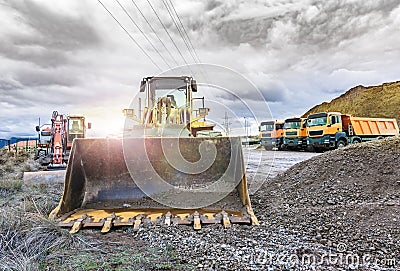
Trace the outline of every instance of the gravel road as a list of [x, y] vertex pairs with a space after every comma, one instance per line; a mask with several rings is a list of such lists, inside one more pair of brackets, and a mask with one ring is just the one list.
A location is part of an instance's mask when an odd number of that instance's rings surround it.
[[294, 165], [298, 163], [316, 156], [320, 154], [318, 153], [294, 151], [291, 152], [287, 151], [267, 151], [263, 148], [259, 148], [255, 150], [248, 150], [244, 149], [244, 157], [247, 177], [249, 185], [249, 190], [250, 194], [254, 194], [261, 186], [265, 181], [273, 179], [277, 175], [285, 171]]

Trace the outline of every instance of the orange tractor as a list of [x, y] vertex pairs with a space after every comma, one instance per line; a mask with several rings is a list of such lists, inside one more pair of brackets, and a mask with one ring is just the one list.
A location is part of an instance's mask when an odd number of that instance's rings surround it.
[[[37, 150], [35, 154], [35, 159], [39, 160], [39, 163], [49, 169], [66, 168], [72, 143], [75, 138], [85, 138], [86, 134], [85, 118], [82, 116], [68, 116], [60, 114], [56, 111], [53, 112], [51, 120], [51, 124], [45, 124], [41, 126], [35, 126], [39, 136], [39, 141]], [[92, 124], [88, 123], [88, 130]]]

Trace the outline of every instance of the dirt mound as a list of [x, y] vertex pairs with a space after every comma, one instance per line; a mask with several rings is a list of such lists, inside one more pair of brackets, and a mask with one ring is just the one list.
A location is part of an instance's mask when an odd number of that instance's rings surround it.
[[400, 229], [400, 169], [399, 165], [400, 157], [400, 138], [392, 138], [350, 146], [340, 150], [332, 151], [297, 164], [264, 186], [263, 190], [256, 196], [254, 207], [261, 219], [272, 225], [279, 225], [307, 236], [307, 238], [325, 245], [335, 247], [339, 244], [345, 244], [348, 249], [389, 256], [399, 255], [400, 249], [399, 237]]
[[325, 102], [319, 105], [317, 105], [304, 114], [303, 117], [307, 117], [309, 114], [328, 111], [336, 111], [345, 114], [350, 114], [362, 117], [377, 117], [396, 118], [400, 124], [400, 111], [398, 110], [400, 107], [400, 80], [399, 82], [385, 83], [383, 85], [366, 87], [360, 85], [349, 90], [345, 93], [337, 98], [333, 99], [330, 103]]

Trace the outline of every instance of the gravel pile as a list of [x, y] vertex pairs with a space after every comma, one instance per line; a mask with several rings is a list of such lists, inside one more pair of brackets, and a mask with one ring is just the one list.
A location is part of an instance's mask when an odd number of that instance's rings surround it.
[[255, 209], [264, 214], [262, 219], [271, 225], [275, 224], [283, 226], [293, 232], [300, 232], [307, 235], [313, 241], [334, 246], [339, 243], [345, 243], [349, 249], [395, 257], [400, 255], [399, 235], [400, 207], [400, 138], [376, 141], [363, 144], [350, 146], [344, 149], [329, 152], [296, 165], [267, 184], [261, 193], [257, 194], [254, 200], [259, 203]]

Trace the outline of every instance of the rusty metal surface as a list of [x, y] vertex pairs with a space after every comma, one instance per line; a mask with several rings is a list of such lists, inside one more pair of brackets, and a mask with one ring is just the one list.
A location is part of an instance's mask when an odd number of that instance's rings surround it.
[[[219, 138], [215, 139], [199, 138], [179, 138], [179, 147], [181, 155], [192, 164], [201, 159], [199, 147], [202, 142], [207, 141], [215, 145], [217, 151], [214, 162], [208, 169], [199, 173], [188, 173], [178, 169], [171, 165], [165, 154], [165, 146], [161, 146], [163, 138], [135, 138], [124, 142], [120, 139], [78, 139], [74, 141], [66, 173], [62, 198], [57, 208], [53, 210], [50, 216], [58, 221], [61, 226], [73, 227], [73, 233], [83, 227], [93, 226], [102, 227], [103, 232], [109, 231], [112, 226], [125, 225], [131, 225], [138, 228], [142, 220], [153, 220], [157, 217], [167, 224], [192, 224], [197, 229], [201, 229], [201, 224], [218, 223], [228, 226], [232, 223], [258, 223], [251, 208], [244, 168], [242, 152], [232, 152], [232, 148], [240, 147], [240, 139]], [[191, 208], [200, 202], [206, 202], [211, 199], [212, 204], [199, 208]], [[172, 188], [167, 191], [159, 185], [160, 179]], [[173, 202], [178, 208], [163, 203]], [[229, 168], [233, 168], [232, 173], [226, 173]], [[167, 138], [166, 146], [170, 143]]]

